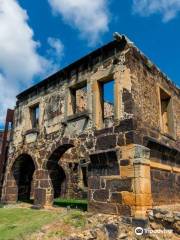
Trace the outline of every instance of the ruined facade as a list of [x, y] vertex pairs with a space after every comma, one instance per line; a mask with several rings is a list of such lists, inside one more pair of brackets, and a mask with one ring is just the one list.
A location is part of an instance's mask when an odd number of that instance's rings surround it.
[[[34, 199], [34, 203], [43, 206], [52, 204], [54, 198], [60, 197], [83, 198], [88, 198], [88, 207], [90, 211], [131, 216], [144, 216], [147, 209], [155, 205], [171, 204], [180, 203], [180, 90], [157, 69], [126, 37], [122, 36], [119, 40], [115, 40], [93, 52], [18, 95], [14, 117], [13, 138], [10, 144], [2, 195], [2, 202], [11, 203], [21, 200]], [[113, 81], [113, 101], [109, 104], [104, 97], [104, 85]]]
[[12, 130], [14, 115], [14, 110], [8, 109], [7, 110], [7, 111], [5, 123], [4, 130], [0, 132], [0, 197], [1, 199], [3, 185], [5, 174], [7, 162], [8, 156], [9, 143], [11, 142], [12, 138], [11, 139], [12, 134]]
[[2, 150], [3, 134], [3, 130], [0, 130], [0, 155]]

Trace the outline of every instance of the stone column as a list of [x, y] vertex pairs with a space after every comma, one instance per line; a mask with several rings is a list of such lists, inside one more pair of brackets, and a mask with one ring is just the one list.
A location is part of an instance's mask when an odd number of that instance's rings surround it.
[[116, 71], [114, 74], [114, 95], [115, 99], [114, 108], [114, 116], [115, 122], [118, 122], [122, 116], [123, 115], [122, 104], [122, 77], [123, 77], [121, 72], [120, 71]]
[[53, 203], [53, 189], [51, 185], [51, 181], [49, 177], [48, 171], [43, 169], [41, 169], [36, 171], [36, 181], [34, 193], [34, 205], [39, 205], [43, 207], [46, 206], [51, 206]]
[[142, 217], [146, 215], [146, 213], [147, 209], [152, 207], [152, 198], [151, 187], [150, 168], [150, 160], [144, 159], [135, 159], [134, 164], [134, 170], [135, 174], [134, 181], [134, 187], [136, 198], [136, 202], [134, 211], [136, 211], [134, 213], [136, 217]]
[[102, 111], [101, 94], [101, 89], [99, 84], [98, 81], [94, 81], [92, 84], [92, 88], [93, 96], [92, 98], [93, 102], [92, 106], [93, 110], [93, 120], [94, 124], [97, 129], [101, 128], [103, 126], [102, 115]]
[[9, 204], [13, 204], [17, 202], [18, 194], [18, 190], [16, 182], [13, 176], [10, 172], [7, 172], [7, 174], [4, 181], [3, 185], [1, 201], [4, 203]]
[[131, 206], [133, 216], [139, 218], [145, 218], [147, 209], [151, 208], [152, 206], [151, 180], [150, 173], [150, 163], [149, 156], [150, 158], [150, 153], [149, 149], [143, 146], [139, 145], [132, 144], [127, 146], [122, 147], [122, 158], [120, 162], [121, 167], [120, 168], [120, 173], [122, 178], [126, 177], [130, 177], [133, 178], [133, 192], [126, 192], [122, 193], [122, 198], [125, 204]]

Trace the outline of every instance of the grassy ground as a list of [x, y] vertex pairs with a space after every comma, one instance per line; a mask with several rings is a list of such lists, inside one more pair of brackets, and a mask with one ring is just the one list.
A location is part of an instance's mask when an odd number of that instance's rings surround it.
[[[66, 235], [70, 229], [69, 225], [73, 228], [81, 228], [85, 226], [85, 218], [83, 212], [77, 210], [73, 210], [67, 211], [66, 209], [56, 210], [35, 210], [28, 208], [18, 208], [12, 207], [14, 208], [0, 208], [0, 240], [16, 240], [37, 239], [36, 233], [41, 232], [41, 229], [47, 225], [52, 226], [50, 230], [48, 230], [48, 234], [41, 239], [51, 239], [55, 236]], [[63, 225], [67, 227], [67, 230], [62, 228]], [[34, 234], [34, 239], [30, 237]], [[56, 224], [58, 224], [56, 228]]]

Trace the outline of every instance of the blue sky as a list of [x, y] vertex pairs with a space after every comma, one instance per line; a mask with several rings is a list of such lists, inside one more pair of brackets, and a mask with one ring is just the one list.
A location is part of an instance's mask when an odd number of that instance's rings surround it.
[[125, 0], [123, 1], [113, 0], [40, 0], [36, 1], [24, 0], [0, 0], [0, 107], [0, 122], [2, 123], [5, 116], [5, 108], [15, 106], [15, 98], [16, 94], [28, 87], [44, 78], [55, 71], [65, 66], [96, 48], [112, 40], [112, 34], [116, 31], [125, 34], [164, 72], [178, 85], [180, 85], [180, 76], [179, 72], [180, 66], [180, 0]]

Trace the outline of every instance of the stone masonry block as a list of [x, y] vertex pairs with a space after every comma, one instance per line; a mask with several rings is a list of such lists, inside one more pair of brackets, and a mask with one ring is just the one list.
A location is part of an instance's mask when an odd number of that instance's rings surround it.
[[134, 177], [134, 173], [135, 175], [134, 170], [134, 166], [132, 165], [128, 165], [130, 166], [121, 166], [120, 169], [120, 173], [121, 177]]
[[120, 215], [125, 216], [128, 217], [126, 216], [131, 216], [132, 215], [131, 210], [131, 208], [129, 206], [120, 204], [117, 204], [117, 208], [119, 216]]
[[16, 184], [15, 180], [7, 180], [6, 185], [8, 187], [15, 187], [16, 185]]
[[135, 206], [136, 204], [136, 198], [134, 193], [133, 192], [129, 192], [126, 191], [122, 192], [121, 191], [122, 199], [122, 203], [125, 205], [131, 206]]
[[124, 134], [119, 134], [117, 144], [120, 146], [124, 146], [125, 144], [125, 138]]
[[124, 119], [126, 120], [122, 120], [119, 125], [120, 126], [116, 126], [114, 132], [117, 133], [130, 131], [134, 129], [135, 127], [136, 129], [136, 127], [135, 123], [133, 119]]
[[120, 161], [120, 166], [126, 166], [130, 165], [130, 161], [127, 159], [123, 160]]
[[13, 204], [17, 202], [17, 196], [14, 194], [7, 194], [5, 198], [2, 198], [2, 202], [5, 203], [10, 203], [8, 204], [12, 203]]
[[97, 138], [96, 147], [97, 150], [105, 150], [113, 148], [116, 146], [116, 135], [107, 135], [105, 136], [101, 136]]
[[112, 192], [111, 195], [110, 202], [114, 203], [118, 203], [121, 204], [122, 202], [122, 196], [121, 192]]
[[136, 206], [151, 206], [152, 204], [152, 198], [151, 194], [136, 194]]
[[8, 187], [6, 191], [6, 194], [17, 194], [17, 188], [13, 187]]
[[149, 159], [150, 155], [150, 150], [147, 148], [141, 145], [134, 144], [130, 144], [130, 145], [123, 146], [121, 147], [121, 151], [122, 159]]
[[88, 185], [89, 189], [99, 189], [100, 187], [100, 177], [96, 176], [90, 176], [88, 179]]
[[45, 170], [37, 170], [35, 174], [37, 179], [47, 179], [48, 177], [48, 172]]
[[130, 144], [135, 144], [133, 143], [137, 144], [141, 144], [143, 143], [142, 136], [140, 135], [141, 134], [134, 131], [130, 131], [126, 133], [125, 136], [126, 143], [127, 145]]
[[110, 190], [112, 192], [128, 191], [132, 191], [132, 180], [131, 178], [128, 178], [124, 179], [114, 179], [106, 180], [106, 188]]
[[116, 204], [111, 203], [95, 202], [89, 202], [88, 207], [88, 211], [95, 213], [113, 214], [118, 214], [117, 208]]
[[50, 180], [41, 180], [40, 183], [40, 187], [43, 188], [47, 188], [51, 186], [50, 182], [48, 181]]
[[136, 217], [137, 218], [143, 218], [143, 220], [147, 213], [147, 210], [151, 209], [152, 206], [136, 206], [131, 208], [132, 212], [132, 215]]
[[93, 200], [101, 202], [107, 202], [109, 198], [109, 191], [107, 190], [102, 189], [98, 190], [95, 190], [92, 197], [93, 197]]
[[150, 166], [146, 165], [136, 164], [134, 166], [134, 175], [135, 177], [146, 178], [150, 179]]
[[134, 178], [134, 190], [137, 194], [141, 194], [145, 193], [146, 194], [150, 194], [151, 192], [151, 183], [150, 179], [146, 178]]
[[34, 198], [35, 198], [34, 204], [37, 205], [45, 205], [46, 201], [46, 191], [47, 190], [43, 189], [37, 188], [39, 189], [35, 189], [35, 194]]

